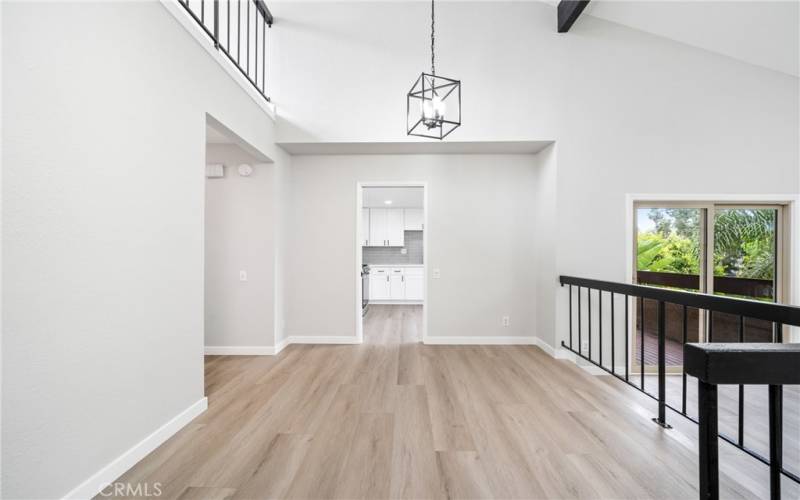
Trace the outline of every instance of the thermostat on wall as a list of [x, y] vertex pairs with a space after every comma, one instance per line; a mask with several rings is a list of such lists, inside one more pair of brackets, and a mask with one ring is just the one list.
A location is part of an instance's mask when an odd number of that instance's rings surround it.
[[206, 164], [206, 178], [220, 178], [224, 177], [224, 164]]
[[253, 171], [253, 168], [248, 164], [240, 164], [238, 167], [238, 172], [240, 176], [246, 177], [251, 175]]

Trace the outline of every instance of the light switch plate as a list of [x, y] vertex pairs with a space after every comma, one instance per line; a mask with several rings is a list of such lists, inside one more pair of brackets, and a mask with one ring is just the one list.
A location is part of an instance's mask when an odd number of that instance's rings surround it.
[[433, 268], [433, 273], [432, 277], [435, 279], [439, 279], [440, 277], [440, 269], [436, 268], [434, 270]]
[[243, 270], [240, 270], [239, 275], [239, 280], [245, 282], [243, 281], [247, 281], [247, 272]]

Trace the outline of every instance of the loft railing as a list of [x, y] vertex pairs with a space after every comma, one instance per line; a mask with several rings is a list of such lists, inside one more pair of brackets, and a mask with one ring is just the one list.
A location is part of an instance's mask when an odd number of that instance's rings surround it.
[[263, 0], [177, 0], [206, 33], [219, 51], [225, 55], [266, 101], [270, 101], [267, 91], [266, 81], [267, 77], [267, 30], [272, 27], [274, 19]]
[[[637, 285], [565, 276], [560, 276], [560, 283], [569, 289], [569, 339], [560, 343], [562, 347], [657, 401], [659, 414], [652, 420], [663, 427], [670, 428], [666, 418], [666, 409], [671, 410], [696, 423], [701, 421], [687, 414], [687, 373], [682, 359], [672, 364], [670, 375], [680, 376], [680, 405], [667, 403], [667, 360], [668, 326], [674, 331], [677, 327], [679, 341], [669, 340], [670, 345], [676, 344], [682, 358], [683, 347], [692, 342], [703, 340], [710, 343], [730, 340], [731, 336], [744, 347], [758, 344], [745, 343], [749, 328], [754, 329], [761, 345], [782, 344], [785, 326], [800, 326], [800, 308], [781, 304]], [[745, 443], [745, 396], [744, 385], [761, 383], [755, 379], [751, 382], [738, 382], [738, 431], [735, 437], [714, 431], [715, 435], [770, 467], [773, 473], [800, 484], [800, 473], [788, 470], [772, 445], [777, 444], [780, 451], [783, 439], [781, 426], [770, 426], [771, 460]], [[655, 358], [655, 371], [649, 371], [645, 349], [647, 341], [647, 313], [655, 323], [655, 334], [649, 350], [650, 359]], [[657, 378], [657, 389], [655, 393], [648, 389], [645, 380], [654, 374]], [[698, 391], [698, 414], [702, 416], [703, 406], [707, 402]], [[771, 484], [773, 499], [780, 496], [778, 480], [776, 497], [775, 485]], [[593, 295], [596, 300], [596, 313], [592, 314]], [[630, 320], [634, 307], [637, 313], [634, 321]], [[728, 330], [735, 328], [735, 336]], [[603, 308], [604, 296], [607, 307]], [[608, 319], [603, 320], [604, 311]]]

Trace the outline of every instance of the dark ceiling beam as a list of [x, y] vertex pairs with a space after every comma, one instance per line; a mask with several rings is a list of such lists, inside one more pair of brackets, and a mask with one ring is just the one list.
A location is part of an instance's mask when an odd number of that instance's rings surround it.
[[558, 28], [558, 33], [564, 33], [568, 32], [585, 8], [589, 2], [589, 0], [561, 0], [557, 6]]

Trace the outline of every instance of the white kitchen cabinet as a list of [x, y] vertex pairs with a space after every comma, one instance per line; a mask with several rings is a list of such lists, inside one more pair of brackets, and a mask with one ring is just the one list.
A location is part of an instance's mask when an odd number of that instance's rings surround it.
[[390, 293], [390, 289], [389, 270], [384, 268], [379, 269], [377, 268], [370, 269], [369, 292], [369, 300], [388, 300], [391, 298]]
[[369, 233], [367, 246], [404, 246], [404, 209], [392, 209], [370, 208], [368, 218]]
[[405, 293], [405, 300], [421, 301], [424, 300], [424, 275], [404, 275]]
[[361, 227], [362, 231], [361, 237], [362, 245], [365, 246], [370, 246], [370, 214], [368, 208], [362, 208], [362, 223]]
[[387, 246], [388, 241], [387, 234], [387, 219], [388, 215], [386, 209], [369, 209], [369, 242], [368, 246]]
[[406, 300], [405, 286], [404, 278], [402, 274], [394, 274], [390, 276], [389, 298], [392, 300]]
[[404, 209], [404, 224], [405, 230], [424, 230], [424, 209]]
[[370, 266], [370, 282], [369, 299], [376, 302], [401, 303], [417, 303], [424, 301], [424, 268], [413, 266], [400, 266], [396, 267], [382, 266]]
[[404, 222], [404, 209], [387, 209], [387, 234], [388, 246], [400, 247], [404, 246], [404, 233], [405, 229]]

